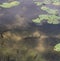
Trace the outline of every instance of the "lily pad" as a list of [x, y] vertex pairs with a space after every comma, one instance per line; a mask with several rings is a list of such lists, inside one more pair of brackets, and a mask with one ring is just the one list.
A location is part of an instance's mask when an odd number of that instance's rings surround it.
[[43, 2], [33, 2], [38, 6], [39, 6], [43, 4]]
[[55, 45], [54, 50], [58, 52], [60, 52], [60, 43], [59, 43]]
[[8, 3], [4, 3], [0, 4], [0, 7], [5, 8], [10, 8], [16, 6], [17, 6], [21, 3], [17, 1], [15, 1]]
[[53, 5], [58, 5], [56, 6], [60, 5], [60, 2], [55, 2], [57, 3], [53, 3]]
[[58, 10], [56, 9], [50, 9], [49, 7], [43, 6], [42, 5], [41, 10], [43, 10], [50, 14], [55, 14], [53, 15], [57, 14], [56, 15], [58, 14]]
[[47, 14], [43, 15], [39, 15], [39, 17], [35, 19], [31, 20], [35, 23], [40, 23], [45, 20], [48, 22], [46, 23], [53, 24], [59, 24], [60, 22], [58, 21], [60, 18], [60, 17], [55, 15], [50, 15]]

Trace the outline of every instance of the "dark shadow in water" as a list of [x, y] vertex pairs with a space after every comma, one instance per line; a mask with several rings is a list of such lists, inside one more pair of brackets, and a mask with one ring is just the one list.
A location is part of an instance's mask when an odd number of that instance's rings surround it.
[[44, 42], [46, 46], [46, 47], [50, 46], [54, 47], [56, 44], [60, 43], [60, 38], [53, 37], [49, 37], [45, 39]]
[[10, 24], [11, 25], [14, 21], [15, 19], [13, 15], [11, 14], [6, 14], [1, 17], [0, 18], [0, 23], [2, 26], [5, 25], [9, 25]]
[[23, 45], [27, 46], [29, 48], [33, 48], [34, 49], [38, 44], [38, 38], [34, 37], [27, 37], [22, 40]]
[[47, 61], [60, 61], [60, 54], [59, 53], [51, 52], [47, 52], [43, 55], [46, 60]]
[[3, 39], [3, 33], [9, 31], [11, 31], [11, 29], [8, 29], [7, 26], [0, 24], [0, 34]]
[[[43, 55], [43, 58], [47, 60], [45, 61], [60, 61], [60, 56], [59, 52], [54, 52], [53, 50], [55, 45], [59, 43], [60, 43], [60, 38], [53, 37], [49, 37], [45, 39], [44, 42], [45, 44], [44, 45], [46, 49], [46, 51]], [[51, 49], [52, 49], [52, 50], [51, 51]]]
[[50, 34], [48, 33], [55, 34], [60, 34], [60, 24], [56, 25], [49, 25], [43, 26], [43, 29], [45, 33]]
[[[38, 30], [45, 34], [49, 36], [50, 35], [59, 35], [60, 33], [60, 24], [55, 24], [57, 25], [51, 24], [47, 24], [37, 25], [34, 23], [29, 23], [28, 27], [25, 28], [25, 30], [31, 30], [29, 31], [33, 30], [32, 31]], [[24, 28], [23, 27], [23, 29], [24, 29]]]
[[35, 25], [36, 28], [44, 33], [48, 35], [55, 35], [60, 34], [60, 24], [55, 24], [57, 25], [53, 24], [43, 24], [41, 25]]

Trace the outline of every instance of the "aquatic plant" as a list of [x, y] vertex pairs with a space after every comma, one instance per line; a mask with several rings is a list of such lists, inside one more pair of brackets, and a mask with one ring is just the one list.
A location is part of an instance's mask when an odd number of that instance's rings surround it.
[[35, 1], [33, 0], [34, 3], [38, 6], [45, 4], [50, 4], [50, 0], [48, 1], [41, 1], [43, 2]]
[[39, 17], [35, 19], [31, 20], [35, 23], [40, 23], [45, 20], [46, 20], [47, 23], [52, 24], [59, 24], [60, 22], [57, 20], [60, 20], [60, 17], [59, 17], [55, 15], [50, 15], [46, 14], [44, 15], [39, 15]]
[[55, 51], [60, 52], [60, 43], [59, 43], [55, 45], [54, 48]]
[[43, 2], [33, 2], [38, 6], [39, 6], [43, 4]]
[[60, 0], [51, 0], [54, 4], [54, 2], [57, 3], [55, 2], [60, 2]]
[[54, 9], [50, 9], [49, 7], [43, 6], [42, 5], [41, 10], [43, 10], [50, 14], [54, 14], [54, 15], [58, 14], [58, 10]]
[[51, 2], [51, 0], [44, 0], [45, 5], [46, 4], [50, 4]]
[[44, 2], [45, 4], [49, 4], [52, 3], [54, 5], [60, 5], [60, 0], [45, 0]]
[[34, 2], [37, 6], [39, 6], [43, 4], [51, 4], [56, 5], [60, 5], [60, 0], [45, 0], [42, 2], [38, 2], [40, 1]]
[[54, 2], [53, 5], [60, 5], [60, 2]]
[[16, 6], [17, 6], [21, 3], [17, 1], [15, 1], [8, 3], [4, 3], [0, 4], [0, 7], [5, 8], [10, 8]]
[[60, 5], [60, 0], [51, 0], [53, 5]]

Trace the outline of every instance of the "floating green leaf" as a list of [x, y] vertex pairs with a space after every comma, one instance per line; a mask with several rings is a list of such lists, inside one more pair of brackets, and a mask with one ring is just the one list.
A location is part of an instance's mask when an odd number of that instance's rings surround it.
[[52, 3], [54, 5], [60, 5], [60, 0], [44, 0], [46, 1], [43, 3], [48, 4]]
[[15, 1], [8, 3], [4, 3], [0, 4], [0, 7], [5, 8], [10, 8], [16, 6], [20, 4], [20, 2], [16, 1]]
[[40, 23], [39, 19], [40, 20], [41, 19], [37, 18], [31, 21], [34, 21], [32, 22]]
[[42, 2], [33, 2], [38, 6], [39, 6], [43, 4]]
[[58, 14], [58, 10], [54, 9], [50, 9], [49, 7], [43, 6], [40, 8], [50, 14], [55, 14], [53, 15]]
[[54, 2], [53, 5], [60, 5], [60, 2]]
[[60, 43], [59, 43], [55, 45], [54, 48], [55, 51], [60, 52]]
[[44, 3], [46, 4], [50, 4], [51, 2], [51, 0], [45, 0]]
[[51, 4], [56, 5], [60, 5], [60, 0], [45, 0], [42, 2], [38, 2], [40, 1], [34, 2], [37, 6], [39, 6], [43, 4], [43, 3], [46, 4]]
[[57, 3], [55, 2], [60, 2], [60, 0], [51, 0], [54, 4], [54, 2]]
[[53, 24], [59, 24], [60, 22], [57, 20], [60, 20], [60, 17], [59, 17], [55, 15], [51, 15], [45, 14], [47, 15], [39, 15], [39, 17], [35, 19], [31, 20], [35, 23], [40, 23], [45, 20], [48, 22], [46, 23]]

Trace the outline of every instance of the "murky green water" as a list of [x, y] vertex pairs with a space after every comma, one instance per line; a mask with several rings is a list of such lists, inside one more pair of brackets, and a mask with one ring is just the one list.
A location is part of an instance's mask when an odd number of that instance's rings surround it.
[[[33, 2], [44, 2], [44, 0], [33, 0], [35, 1], [31, 0], [17, 0], [17, 1], [21, 3], [19, 5], [8, 8], [0, 6], [0, 61], [60, 61], [60, 51], [58, 52], [54, 50], [54, 46], [59, 43], [60, 43], [60, 19], [59, 19], [57, 24], [53, 23], [51, 23], [51, 24], [44, 21], [43, 21], [40, 23], [36, 23], [31, 20], [38, 18], [40, 14], [41, 15], [46, 15], [46, 14], [50, 15], [54, 15], [56, 16], [59, 17], [60, 17], [60, 5], [53, 5], [52, 3], [48, 4], [45, 4], [45, 3], [39, 6], [38, 6]], [[9, 2], [12, 2], [12, 0], [4, 0], [0, 0], [0, 4], [2, 5], [2, 3], [6, 3], [6, 1], [9, 5]], [[43, 10], [40, 8], [44, 6], [51, 8], [49, 9], [50, 11]], [[54, 13], [51, 11], [56, 10], [58, 11], [58, 14], [56, 15], [55, 14], [55, 11]], [[54, 16], [53, 20], [56, 18]], [[46, 18], [42, 19], [45, 20], [45, 19]], [[13, 0], [14, 1], [16, 0]]]

